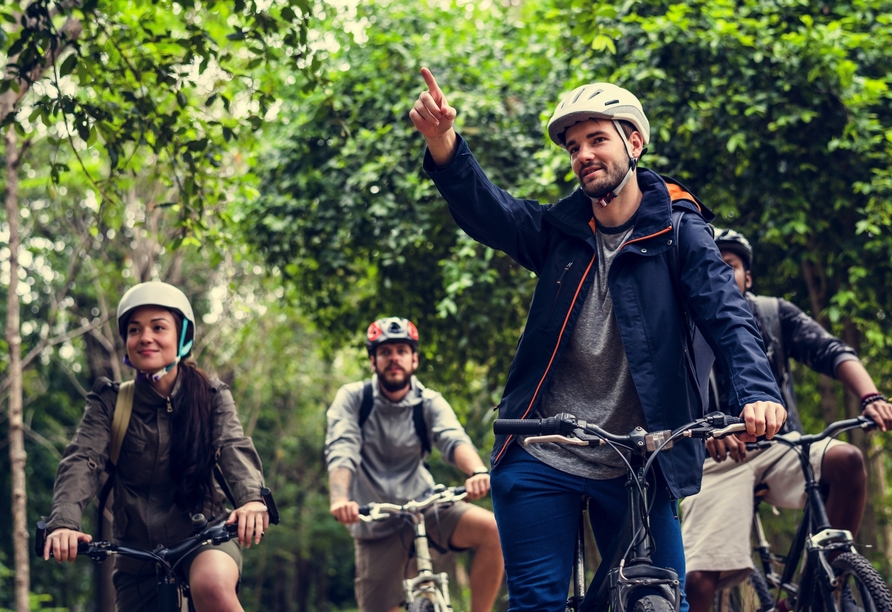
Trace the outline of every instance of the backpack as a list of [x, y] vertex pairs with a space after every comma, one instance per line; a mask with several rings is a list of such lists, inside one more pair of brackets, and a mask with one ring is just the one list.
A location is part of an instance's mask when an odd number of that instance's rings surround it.
[[[679, 234], [681, 221], [683, 216], [687, 211], [683, 209], [673, 207], [671, 218], [671, 224], [673, 228], [674, 242], [671, 254], [668, 260], [671, 273], [674, 292], [679, 309], [683, 314], [686, 344], [684, 350], [687, 368], [693, 387], [700, 393], [701, 407], [701, 413], [707, 412], [709, 405], [710, 377], [715, 358], [714, 353], [697, 326], [680, 291]], [[670, 190], [674, 201], [688, 198], [678, 197]]]
[[[422, 451], [422, 456], [430, 453], [432, 449], [424, 416], [424, 402], [416, 404], [413, 408], [413, 422], [416, 433], [421, 441]], [[368, 419], [374, 406], [373, 388], [371, 380], [364, 383], [358, 421], [361, 430]]]
[[793, 386], [792, 377], [786, 355], [779, 315], [779, 299], [775, 297], [759, 296], [748, 293], [747, 300], [754, 314], [758, 320], [768, 360], [772, 368], [778, 387], [787, 409], [788, 417], [780, 433], [792, 430], [802, 432], [802, 427], [798, 413]]

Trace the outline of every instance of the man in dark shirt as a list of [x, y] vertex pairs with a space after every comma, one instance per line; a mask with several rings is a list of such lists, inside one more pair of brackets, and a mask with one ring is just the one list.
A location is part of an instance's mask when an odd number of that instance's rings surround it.
[[[748, 576], [753, 567], [749, 537], [739, 537], [752, 523], [752, 497], [754, 486], [763, 483], [768, 485], [767, 502], [779, 507], [802, 508], [805, 501], [804, 481], [798, 457], [790, 448], [779, 444], [763, 451], [747, 453], [744, 443], [733, 437], [708, 442], [701, 492], [682, 501], [682, 527], [687, 569], [687, 592], [691, 612], [708, 612], [715, 590], [732, 586]], [[751, 271], [752, 249], [745, 237], [732, 230], [716, 230], [716, 241], [724, 261], [731, 266], [740, 291], [745, 295], [764, 340], [767, 355], [788, 411], [788, 418], [781, 431], [782, 435], [801, 436], [801, 424], [795, 403], [788, 362], [791, 357], [818, 372], [836, 378], [862, 401], [863, 414], [874, 419], [884, 431], [892, 425], [892, 407], [880, 393], [853, 350], [788, 301], [778, 298], [758, 296], [748, 292], [753, 283]], [[826, 493], [827, 512], [832, 526], [856, 533], [862, 517], [866, 500], [866, 474], [861, 452], [852, 445], [834, 440], [811, 446], [811, 464]], [[727, 373], [716, 363], [713, 380], [712, 409], [727, 411]], [[728, 526], [735, 528], [734, 538], [728, 538]]]

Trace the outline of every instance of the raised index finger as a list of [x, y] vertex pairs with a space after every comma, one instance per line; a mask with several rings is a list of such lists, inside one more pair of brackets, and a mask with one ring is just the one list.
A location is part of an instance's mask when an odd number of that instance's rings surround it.
[[443, 92], [439, 87], [435, 78], [430, 70], [422, 66], [421, 73], [431, 94], [439, 104], [443, 97]]

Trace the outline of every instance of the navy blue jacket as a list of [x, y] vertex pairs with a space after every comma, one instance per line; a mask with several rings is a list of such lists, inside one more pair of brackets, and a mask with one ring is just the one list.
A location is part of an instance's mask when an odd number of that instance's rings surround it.
[[[438, 168], [426, 152], [424, 166], [448, 204], [454, 219], [469, 236], [490, 247], [501, 250], [539, 277], [524, 331], [510, 369], [499, 410], [499, 418], [529, 418], [535, 415], [539, 400], [568, 344], [594, 278], [596, 247], [591, 200], [578, 189], [553, 206], [517, 199], [490, 183], [464, 141], [460, 138], [456, 155], [449, 165]], [[672, 202], [666, 180], [651, 171], [639, 169], [636, 175], [643, 197], [632, 234], [616, 255], [608, 274], [608, 286], [635, 387], [639, 396], [649, 431], [673, 429], [702, 415], [707, 377], [700, 376], [697, 383], [685, 354], [688, 343], [670, 268], [673, 253]], [[714, 216], [692, 197], [674, 202], [687, 208], [678, 232], [679, 290], [693, 319], [725, 370], [733, 372], [728, 402], [738, 413], [746, 404], [763, 399], [783, 403], [750, 310], [734, 282], [731, 268], [723, 262], [706, 223]], [[659, 456], [659, 463], [674, 498], [691, 495], [699, 491], [705, 449], [702, 443], [685, 440]], [[492, 463], [494, 470], [514, 437], [498, 436], [493, 450]], [[670, 185], [676, 194], [683, 190], [676, 184]]]

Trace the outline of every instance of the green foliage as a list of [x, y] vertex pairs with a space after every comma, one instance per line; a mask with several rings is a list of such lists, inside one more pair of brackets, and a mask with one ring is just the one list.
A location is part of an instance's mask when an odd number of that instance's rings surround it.
[[[67, 164], [53, 159], [49, 166], [52, 182], [58, 183], [62, 174], [77, 166], [98, 192], [100, 205], [109, 200], [124, 202], [127, 188], [119, 180], [146, 167], [152, 171], [149, 177], [164, 193], [160, 201], [176, 208], [182, 232], [174, 244], [216, 234], [202, 211], [229, 197], [224, 170], [226, 154], [236, 139], [245, 140], [261, 125], [275, 101], [273, 86], [266, 76], [268, 66], [296, 61], [298, 70], [307, 48], [307, 24], [311, 13], [307, 0], [279, 2], [270, 7], [254, 0], [194, 2], [187, 1], [58, 3], [38, 0], [4, 8], [2, 44], [11, 64], [0, 86], [0, 94], [29, 90], [28, 97], [3, 106], [2, 126], [13, 125], [23, 138], [47, 138], [52, 147], [69, 147], [76, 159]], [[104, 149], [104, 163], [99, 164], [86, 153]]]
[[890, 77], [885, 50], [890, 42], [889, 1], [818, 4], [787, 0], [769, 2], [691, 1], [682, 4], [656, 0], [626, 4], [616, 14], [576, 12], [584, 43], [594, 44], [599, 36], [608, 35], [616, 42], [616, 54], [586, 53], [580, 43], [577, 62], [600, 78], [622, 83], [640, 95], [654, 129], [652, 165], [687, 182], [719, 215], [719, 224], [733, 224], [758, 245], [755, 260], [757, 289], [771, 294], [785, 294], [832, 323], [856, 322], [859, 330], [882, 348], [891, 330], [881, 314], [888, 310], [892, 297], [887, 289], [890, 257], [888, 191], [890, 170], [888, 130], [892, 120], [889, 110]]
[[[333, 346], [360, 345], [362, 331], [377, 316], [397, 314], [414, 319], [422, 335], [422, 377], [450, 397], [476, 394], [481, 407], [492, 405], [500, 377], [506, 372], [534, 280], [504, 255], [484, 249], [459, 232], [421, 166], [424, 144], [408, 120], [408, 111], [423, 85], [419, 68], [429, 65], [459, 112], [459, 128], [497, 184], [532, 197], [555, 197], [564, 186], [552, 178], [537, 180], [543, 141], [540, 113], [549, 106], [564, 77], [550, 34], [558, 28], [526, 25], [535, 13], [452, 4], [384, 2], [359, 6], [354, 14], [341, 14], [326, 8], [328, 45], [318, 88], [307, 92], [297, 84], [288, 95], [294, 101], [286, 112], [287, 124], [270, 133], [276, 140], [262, 163], [264, 179], [260, 197], [245, 217], [246, 233], [268, 262], [280, 269], [293, 297]], [[483, 376], [487, 383], [472, 394], [467, 383]], [[485, 22], [487, 37], [478, 35]]]

